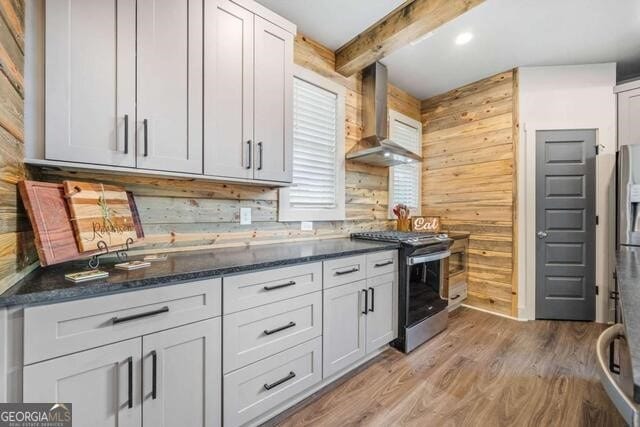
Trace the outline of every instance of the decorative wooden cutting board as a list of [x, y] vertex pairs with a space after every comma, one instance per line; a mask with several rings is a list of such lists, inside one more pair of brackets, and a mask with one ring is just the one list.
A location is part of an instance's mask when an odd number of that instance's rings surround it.
[[121, 248], [125, 245], [128, 239], [137, 240], [137, 235], [133, 216], [126, 191], [121, 187], [109, 185], [71, 181], [63, 181], [65, 196], [68, 202], [79, 251], [83, 252], [94, 251], [98, 246], [98, 242], [104, 241], [110, 250]]
[[[64, 194], [64, 188], [62, 184], [57, 184], [33, 181], [23, 181], [18, 183], [18, 188], [34, 232], [35, 242], [41, 265], [45, 266], [77, 259], [91, 255], [100, 251], [85, 252], [81, 254], [78, 250], [70, 213]], [[134, 217], [138, 238], [142, 239], [144, 235], [132, 194], [128, 193], [130, 208]]]

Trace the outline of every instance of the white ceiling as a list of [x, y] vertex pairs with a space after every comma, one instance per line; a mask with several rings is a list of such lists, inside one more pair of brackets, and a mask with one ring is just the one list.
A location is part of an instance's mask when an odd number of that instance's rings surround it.
[[[388, 67], [391, 81], [420, 99], [432, 96], [518, 66], [570, 65], [621, 61], [626, 69], [631, 69], [636, 62], [640, 63], [640, 0], [489, 0], [436, 30], [433, 36], [414, 46], [407, 45], [382, 60]], [[467, 45], [455, 46], [454, 38], [462, 32], [472, 32], [475, 36]]]
[[[640, 0], [486, 0], [483, 4], [437, 29], [431, 37], [414, 46], [409, 45], [391, 54], [382, 61], [388, 66], [391, 81], [420, 99], [424, 99], [517, 66], [584, 64], [606, 62], [619, 62], [619, 74], [640, 73]], [[257, 0], [298, 25], [299, 30], [334, 50], [400, 5], [405, 0]], [[471, 31], [475, 36], [467, 45], [457, 46], [454, 42], [455, 36], [464, 31]]]
[[298, 25], [298, 31], [320, 42], [331, 49], [335, 50], [402, 4], [406, 0], [256, 0], [261, 4]]

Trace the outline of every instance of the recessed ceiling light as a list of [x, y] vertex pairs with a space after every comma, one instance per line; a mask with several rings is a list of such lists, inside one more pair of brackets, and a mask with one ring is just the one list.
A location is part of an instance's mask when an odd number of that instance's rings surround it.
[[473, 39], [473, 34], [469, 32], [465, 32], [460, 34], [456, 37], [455, 42], [458, 45], [462, 45], [466, 44]]
[[423, 35], [417, 39], [411, 42], [410, 43], [411, 46], [414, 46], [431, 37], [435, 34], [433, 33], [435, 32], [431, 31]]
[[390, 152], [384, 152], [384, 157], [388, 157], [392, 154]]

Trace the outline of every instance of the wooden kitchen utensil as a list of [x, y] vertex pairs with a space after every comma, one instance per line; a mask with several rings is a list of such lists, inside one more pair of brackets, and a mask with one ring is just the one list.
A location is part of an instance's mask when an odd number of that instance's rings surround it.
[[[101, 252], [97, 250], [80, 254], [78, 249], [68, 204], [64, 197], [64, 188], [62, 184], [58, 184], [32, 181], [22, 181], [18, 183], [19, 191], [33, 229], [35, 243], [41, 266], [47, 266], [88, 256]], [[141, 239], [144, 235], [132, 194], [127, 192], [130, 207], [134, 216], [137, 237]]]
[[94, 251], [98, 246], [98, 242], [104, 241], [110, 250], [124, 247], [128, 239], [137, 240], [137, 235], [133, 215], [130, 208], [127, 194], [123, 187], [109, 185], [71, 181], [64, 181], [65, 196], [68, 202], [79, 251], [83, 252]]

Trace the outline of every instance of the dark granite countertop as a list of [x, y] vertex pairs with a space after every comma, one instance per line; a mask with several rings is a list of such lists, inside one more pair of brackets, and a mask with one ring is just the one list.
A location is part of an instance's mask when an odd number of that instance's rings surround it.
[[[87, 269], [87, 261], [68, 263], [37, 269], [0, 295], [0, 307], [47, 303], [51, 303], [173, 284], [252, 271], [390, 249], [398, 249], [398, 245], [394, 243], [363, 241], [343, 238], [295, 243], [276, 244], [197, 251], [170, 253], [166, 261], [152, 263], [150, 267], [138, 270], [126, 271], [116, 269], [112, 266], [118, 261], [110, 260], [101, 263], [100, 269], [110, 272], [110, 277], [77, 284], [65, 280], [64, 274]], [[143, 258], [140, 256], [131, 258], [131, 260]]]
[[621, 246], [617, 253], [617, 265], [616, 269], [617, 283], [619, 293], [625, 331], [631, 359], [634, 388], [634, 400], [640, 404], [640, 247], [629, 247]]

